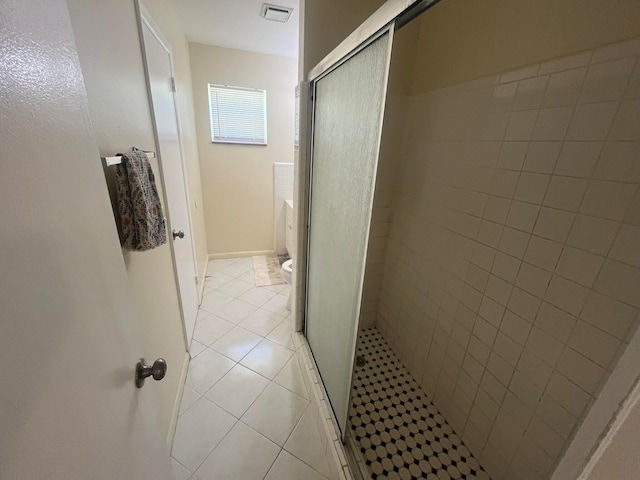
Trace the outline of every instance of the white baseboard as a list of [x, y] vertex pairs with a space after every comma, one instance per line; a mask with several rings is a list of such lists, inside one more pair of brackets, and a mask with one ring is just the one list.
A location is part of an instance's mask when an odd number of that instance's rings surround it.
[[208, 257], [209, 260], [236, 258], [263, 255], [273, 255], [275, 251], [271, 250], [261, 250], [259, 251], [230, 252], [225, 253], [209, 254]]
[[189, 352], [185, 352], [183, 363], [180, 375], [179, 387], [177, 392], [168, 433], [167, 432], [166, 444], [170, 452], [172, 449], [177, 423], [180, 410], [182, 398], [184, 391], [190, 358]]

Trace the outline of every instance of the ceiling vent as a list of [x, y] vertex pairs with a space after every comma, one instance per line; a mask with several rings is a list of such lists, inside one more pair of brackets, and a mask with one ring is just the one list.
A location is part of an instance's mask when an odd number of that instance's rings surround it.
[[288, 21], [293, 10], [293, 8], [274, 5], [266, 3], [262, 5], [261, 16], [268, 20], [284, 23]]

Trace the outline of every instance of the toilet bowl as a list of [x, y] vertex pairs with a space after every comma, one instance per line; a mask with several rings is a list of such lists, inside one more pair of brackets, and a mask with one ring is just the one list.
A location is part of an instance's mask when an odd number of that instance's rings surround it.
[[[292, 274], [293, 260], [292, 259], [285, 261], [282, 265], [281, 269], [281, 273], [284, 279], [288, 285], [291, 285], [292, 279]], [[287, 310], [291, 311], [291, 289], [289, 289], [289, 293], [288, 300], [286, 306]]]

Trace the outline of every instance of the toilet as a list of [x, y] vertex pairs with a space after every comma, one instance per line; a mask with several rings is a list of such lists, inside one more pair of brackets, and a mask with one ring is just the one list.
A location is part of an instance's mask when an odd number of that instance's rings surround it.
[[[281, 268], [281, 273], [284, 279], [289, 286], [292, 282], [292, 276], [293, 260], [291, 259], [284, 262]], [[288, 298], [286, 306], [287, 310], [291, 311], [291, 289], [290, 289]]]
[[[281, 268], [281, 274], [288, 285], [291, 285], [292, 281], [292, 273], [294, 253], [293, 252], [294, 248], [293, 231], [293, 203], [290, 199], [285, 202], [286, 220], [285, 229], [285, 243], [286, 249], [291, 259], [284, 262]], [[291, 287], [290, 289], [288, 299], [286, 306], [287, 310], [291, 311]]]

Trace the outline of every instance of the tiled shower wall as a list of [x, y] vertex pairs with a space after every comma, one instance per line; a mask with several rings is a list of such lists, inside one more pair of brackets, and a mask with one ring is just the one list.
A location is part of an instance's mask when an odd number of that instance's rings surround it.
[[393, 199], [397, 192], [397, 186], [399, 179], [399, 170], [396, 163], [398, 147], [402, 142], [405, 132], [405, 123], [407, 111], [407, 96], [393, 93], [388, 96], [385, 108], [384, 123], [378, 165], [366, 262], [359, 329], [365, 329], [375, 325], [378, 312], [378, 307], [384, 272], [389, 232], [389, 224]]
[[401, 186], [392, 211], [386, 262], [376, 326], [494, 480], [547, 479], [639, 323], [640, 284], [640, 38], [464, 84], [409, 97], [407, 142], [396, 161], [406, 164]]

